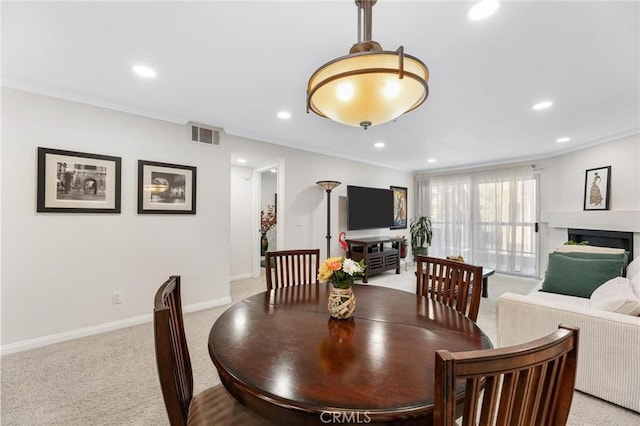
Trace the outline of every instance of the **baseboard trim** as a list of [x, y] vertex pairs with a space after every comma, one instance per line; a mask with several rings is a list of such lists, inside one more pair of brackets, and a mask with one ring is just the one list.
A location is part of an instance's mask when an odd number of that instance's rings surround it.
[[241, 274], [230, 277], [230, 280], [231, 282], [241, 280], [254, 278], [253, 277], [251, 273], [244, 273], [246, 274]]
[[[7, 355], [53, 344], [116, 330], [146, 323], [154, 319], [152, 313], [83, 328], [21, 341], [1, 346], [0, 351], [1, 356]], [[194, 312], [219, 306], [231, 303], [231, 296], [185, 306], [183, 306], [183, 313]]]

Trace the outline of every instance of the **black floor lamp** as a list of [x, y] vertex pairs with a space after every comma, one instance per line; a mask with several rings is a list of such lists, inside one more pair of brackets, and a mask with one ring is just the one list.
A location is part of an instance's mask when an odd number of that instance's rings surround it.
[[327, 195], [327, 233], [326, 237], [327, 243], [327, 253], [326, 255], [328, 259], [330, 256], [330, 242], [331, 238], [330, 229], [330, 217], [331, 211], [330, 207], [331, 193], [332, 190], [341, 184], [341, 182], [335, 181], [330, 181], [319, 181], [315, 183], [319, 185], [326, 191]]

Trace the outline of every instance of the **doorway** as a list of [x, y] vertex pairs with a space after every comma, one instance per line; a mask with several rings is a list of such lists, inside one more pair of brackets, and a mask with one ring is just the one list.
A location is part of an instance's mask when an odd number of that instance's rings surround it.
[[260, 232], [261, 236], [260, 243], [260, 266], [264, 268], [264, 257], [266, 251], [273, 251], [277, 250], [277, 210], [278, 204], [277, 181], [277, 166], [260, 172]]
[[276, 224], [266, 232], [267, 246], [267, 250], [262, 250], [262, 232], [253, 233], [254, 237], [252, 243], [252, 277], [258, 277], [262, 274], [264, 266], [264, 251], [273, 251], [283, 249], [284, 239], [285, 210], [284, 207], [285, 196], [284, 185], [284, 159], [279, 159], [270, 165], [254, 169], [254, 212], [255, 224], [254, 229], [260, 230], [261, 226], [261, 212], [268, 214], [270, 205], [276, 219]]

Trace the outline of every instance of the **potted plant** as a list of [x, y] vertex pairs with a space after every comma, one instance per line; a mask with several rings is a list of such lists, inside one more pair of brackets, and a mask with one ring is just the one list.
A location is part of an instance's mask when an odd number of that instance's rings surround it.
[[431, 244], [433, 231], [432, 226], [431, 217], [419, 215], [411, 219], [410, 223], [411, 245], [412, 255], [414, 259], [419, 254], [427, 254], [428, 250], [424, 247], [425, 243], [429, 246]]

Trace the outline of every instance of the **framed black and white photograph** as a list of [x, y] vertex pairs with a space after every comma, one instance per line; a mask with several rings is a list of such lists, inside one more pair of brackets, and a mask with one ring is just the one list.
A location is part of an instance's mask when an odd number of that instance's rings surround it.
[[138, 160], [138, 214], [196, 214], [196, 167], [148, 161]]
[[404, 187], [390, 186], [390, 188], [393, 192], [393, 225], [390, 229], [407, 229], [407, 188]]
[[37, 212], [50, 213], [121, 213], [121, 158], [110, 156], [38, 147]]
[[611, 166], [607, 166], [605, 167], [596, 168], [586, 170], [585, 177], [584, 200], [584, 210], [609, 210], [610, 190]]

